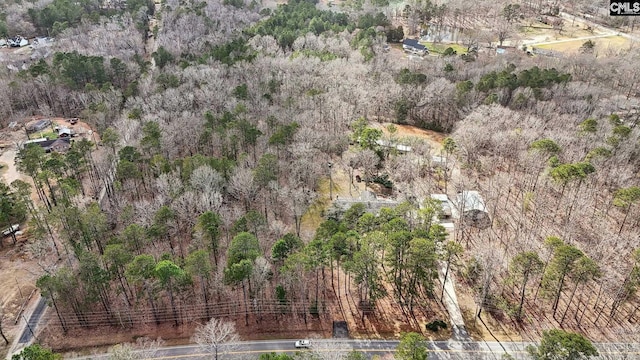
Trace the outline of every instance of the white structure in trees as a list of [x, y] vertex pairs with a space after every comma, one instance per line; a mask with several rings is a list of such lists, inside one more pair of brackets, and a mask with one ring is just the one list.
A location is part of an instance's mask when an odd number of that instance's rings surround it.
[[456, 199], [456, 206], [462, 220], [468, 222], [473, 226], [481, 228], [487, 228], [492, 224], [484, 201], [478, 191], [472, 191], [466, 190], [457, 194]]

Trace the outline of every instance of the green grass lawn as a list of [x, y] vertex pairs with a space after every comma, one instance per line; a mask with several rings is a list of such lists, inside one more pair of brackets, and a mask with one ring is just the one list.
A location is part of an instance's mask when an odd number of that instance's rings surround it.
[[450, 47], [457, 52], [457, 55], [465, 54], [467, 51], [466, 47], [458, 44], [452, 43], [451, 44], [445, 43], [437, 43], [435, 44], [431, 42], [421, 42], [429, 51], [431, 53], [442, 54], [446, 49]]
[[58, 134], [49, 128], [42, 130], [41, 131], [30, 134], [30, 138], [33, 139], [43, 138], [56, 139], [58, 138]]

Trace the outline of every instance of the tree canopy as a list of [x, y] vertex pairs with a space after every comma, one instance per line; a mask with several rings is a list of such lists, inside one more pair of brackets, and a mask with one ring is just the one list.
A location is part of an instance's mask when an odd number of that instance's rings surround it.
[[574, 360], [587, 359], [593, 357], [598, 356], [598, 351], [589, 340], [582, 335], [557, 329], [547, 331], [543, 332], [543, 336], [538, 346], [531, 346], [527, 348], [528, 353], [536, 360]]

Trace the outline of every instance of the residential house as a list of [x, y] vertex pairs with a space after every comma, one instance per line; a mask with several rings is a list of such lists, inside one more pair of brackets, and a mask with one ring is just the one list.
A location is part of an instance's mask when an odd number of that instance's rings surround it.
[[418, 40], [412, 39], [404, 39], [403, 42], [403, 49], [414, 54], [421, 55], [421, 56], [427, 54], [428, 54], [428, 49], [423, 45], [418, 42]]
[[67, 137], [65, 138], [60, 138], [51, 140], [47, 138], [36, 139], [25, 141], [22, 145], [23, 147], [29, 144], [36, 144], [43, 148], [47, 153], [53, 152], [64, 153], [70, 149], [71, 145], [71, 139]]
[[69, 139], [70, 138], [59, 138], [54, 141], [47, 149], [46, 147], [44, 151], [49, 152], [65, 153], [70, 149], [71, 145]]

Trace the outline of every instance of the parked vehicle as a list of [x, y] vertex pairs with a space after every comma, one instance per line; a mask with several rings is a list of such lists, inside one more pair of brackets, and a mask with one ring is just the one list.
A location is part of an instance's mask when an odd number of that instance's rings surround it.
[[310, 348], [310, 340], [299, 340], [295, 342], [295, 348]]
[[8, 39], [8, 44], [9, 42], [10, 47], [21, 47], [29, 45], [29, 41], [21, 36], [20, 35], [16, 36], [16, 37]]

